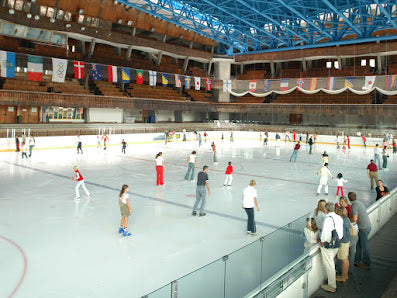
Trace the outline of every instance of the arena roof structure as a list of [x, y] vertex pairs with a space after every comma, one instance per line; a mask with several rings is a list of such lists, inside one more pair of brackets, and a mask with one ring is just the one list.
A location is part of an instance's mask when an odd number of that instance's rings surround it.
[[[114, 3], [121, 3], [177, 25], [181, 27], [219, 42], [219, 54], [225, 54], [230, 55], [310, 48], [397, 39], [397, 5], [395, 0], [287, 0], [162, 0], [119, 0]], [[382, 30], [391, 30], [388, 34], [377, 34]]]

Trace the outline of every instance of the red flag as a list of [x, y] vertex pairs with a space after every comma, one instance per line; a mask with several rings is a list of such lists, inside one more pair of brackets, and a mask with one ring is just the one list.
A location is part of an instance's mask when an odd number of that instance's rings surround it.
[[143, 70], [136, 70], [136, 84], [143, 84]]
[[205, 82], [206, 80], [206, 91], [211, 91], [211, 79], [210, 78], [206, 78]]
[[74, 61], [74, 77], [78, 79], [80, 79], [84, 78], [84, 71], [85, 67], [84, 62], [76, 61]]

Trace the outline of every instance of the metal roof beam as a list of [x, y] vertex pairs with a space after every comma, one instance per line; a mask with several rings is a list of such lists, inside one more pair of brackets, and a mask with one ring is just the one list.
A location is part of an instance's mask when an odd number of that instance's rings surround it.
[[393, 20], [390, 15], [386, 10], [383, 5], [380, 4], [378, 0], [374, 0], [374, 1], [378, 6], [382, 12], [386, 17], [393, 27], [397, 30], [397, 26], [396, 21]]
[[312, 20], [309, 20], [298, 11], [292, 7], [281, 0], [277, 0], [277, 1], [289, 10], [294, 13], [298, 16], [308, 24], [309, 24], [324, 34], [331, 40], [333, 40], [333, 37], [324, 29], [315, 24], [316, 23]]
[[309, 42], [309, 40], [306, 36], [302, 35], [297, 32], [292, 30], [287, 26], [285, 26], [274, 19], [268, 15], [261, 12], [255, 8], [247, 4], [245, 1], [241, 0], [235, 0], [239, 3], [243, 5], [249, 9], [255, 12], [259, 15], [267, 19], [273, 23], [281, 27], [285, 28], [285, 30], [289, 32], [295, 36], [295, 35], [307, 42]]
[[359, 37], [363, 36], [362, 35], [362, 32], [347, 18], [345, 16], [342, 12], [336, 9], [334, 5], [333, 5], [327, 0], [321, 0], [324, 4], [328, 6], [331, 10], [342, 18], [346, 24], [347, 24], [351, 27], [354, 32], [356, 32]]

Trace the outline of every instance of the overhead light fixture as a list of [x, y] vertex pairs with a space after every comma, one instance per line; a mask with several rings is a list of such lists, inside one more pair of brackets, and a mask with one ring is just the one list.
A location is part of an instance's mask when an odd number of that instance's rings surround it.
[[56, 22], [55, 21], [55, 18], [51, 18], [50, 21], [52, 23]]
[[36, 0], [31, 0], [31, 3], [36, 3]]
[[155, 31], [155, 28], [153, 27], [151, 27], [150, 31], [153, 32]]
[[81, 27], [81, 29], [83, 32], [86, 28], [85, 27]]
[[84, 10], [83, 9], [79, 9], [78, 13], [80, 14], [84, 14]]
[[71, 48], [71, 51], [74, 52], [75, 52], [75, 46], [74, 44]]
[[120, 3], [120, 6], [123, 7], [125, 5], [122, 3]]
[[361, 66], [364, 66], [362, 67], [366, 66], [366, 61], [367, 63], [366, 59], [361, 59]]
[[326, 64], [326, 68], [331, 68], [332, 66], [332, 62], [331, 61], [327, 61]]
[[119, 23], [117, 24], [122, 24], [123, 20], [121, 19], [120, 18], [117, 22]]
[[70, 28], [71, 26], [71, 24], [66, 24], [66, 28]]
[[117, 5], [118, 3], [118, 1], [114, 1], [114, 4]]
[[33, 18], [32, 17], [32, 14], [28, 13], [26, 17], [29, 19]]
[[40, 19], [40, 16], [39, 15], [35, 15], [34, 19], [36, 20], [36, 21]]
[[376, 65], [375, 59], [370, 59], [369, 62], [370, 67], [375, 67]]
[[339, 62], [338, 61], [334, 61], [334, 67], [335, 69], [339, 69]]
[[127, 22], [127, 25], [131, 26], [133, 22], [130, 20]]
[[9, 8], [9, 14], [13, 15], [15, 12], [15, 10], [11, 8], [10, 10]]

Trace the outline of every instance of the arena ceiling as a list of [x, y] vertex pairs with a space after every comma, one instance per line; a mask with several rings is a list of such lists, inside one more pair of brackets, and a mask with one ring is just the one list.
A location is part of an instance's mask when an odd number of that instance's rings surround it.
[[[219, 43], [218, 53], [230, 55], [310, 48], [368, 42], [379, 40], [397, 39], [397, 0], [252, 0], [119, 0], [114, 3], [121, 3], [177, 25], [183, 28], [213, 39]], [[394, 29], [388, 36], [377, 36], [376, 31]]]

